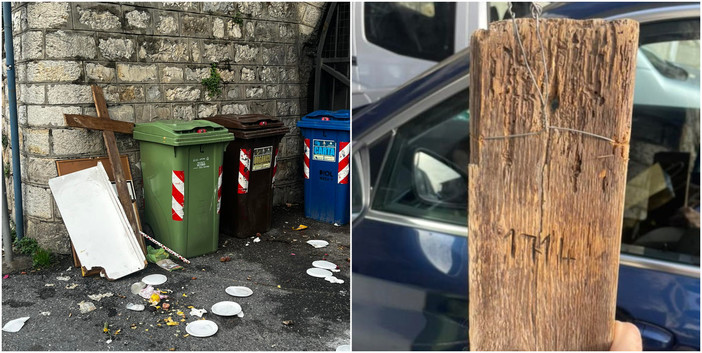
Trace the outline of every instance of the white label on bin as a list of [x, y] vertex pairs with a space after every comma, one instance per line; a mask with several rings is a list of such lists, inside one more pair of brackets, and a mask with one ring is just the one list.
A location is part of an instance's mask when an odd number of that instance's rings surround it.
[[336, 141], [332, 140], [322, 140], [314, 139], [313, 144], [312, 159], [315, 160], [329, 162], [336, 162]]
[[202, 157], [194, 158], [192, 161], [193, 165], [192, 169], [205, 169], [210, 167], [209, 156], [207, 157]]
[[252, 171], [256, 171], [270, 168], [271, 163], [272, 159], [272, 146], [266, 146], [268, 147], [255, 148], [253, 151], [253, 164]]

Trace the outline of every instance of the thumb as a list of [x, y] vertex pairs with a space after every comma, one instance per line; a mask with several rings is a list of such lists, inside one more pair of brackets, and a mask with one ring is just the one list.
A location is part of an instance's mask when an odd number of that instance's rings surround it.
[[638, 328], [634, 324], [626, 322], [615, 321], [614, 332], [614, 336], [610, 351], [642, 351], [642, 339]]

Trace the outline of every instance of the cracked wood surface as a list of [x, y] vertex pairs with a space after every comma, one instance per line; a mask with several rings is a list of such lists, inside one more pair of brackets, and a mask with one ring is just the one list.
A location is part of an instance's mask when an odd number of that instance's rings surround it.
[[[549, 125], [585, 131], [610, 138], [613, 142], [569, 131], [543, 128], [541, 102], [526, 67], [511, 21], [494, 22], [487, 30], [477, 30], [471, 41], [470, 94], [471, 161], [469, 167], [468, 239], [469, 243], [469, 334], [471, 350], [608, 350], [612, 340], [627, 164], [628, 159], [639, 23], [629, 20], [618, 21], [549, 19], [539, 22], [549, 74], [547, 106]], [[527, 60], [541, 89], [545, 87], [544, 70], [535, 19], [517, 19]], [[488, 140], [484, 138], [540, 131], [537, 135], [506, 139]]]

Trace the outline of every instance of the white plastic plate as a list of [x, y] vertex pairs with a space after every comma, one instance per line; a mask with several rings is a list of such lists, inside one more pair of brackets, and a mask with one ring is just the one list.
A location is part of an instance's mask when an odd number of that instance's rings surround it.
[[337, 269], [337, 265], [328, 261], [324, 260], [317, 260], [312, 263], [313, 266], [318, 268], [325, 269], [329, 270], [333, 272], [337, 272], [341, 271]]
[[308, 275], [315, 277], [322, 278], [324, 278], [332, 276], [331, 272], [327, 270], [314, 267], [315, 268], [310, 268], [306, 271]]
[[225, 289], [225, 292], [230, 295], [236, 297], [247, 297], [253, 294], [253, 292], [250, 288], [242, 286], [230, 286]]
[[188, 324], [186, 327], [186, 332], [191, 335], [197, 337], [208, 337], [214, 335], [218, 331], [218, 327], [216, 323], [212, 321], [208, 320], [198, 320]]
[[154, 274], [146, 276], [142, 280], [142, 282], [148, 285], [156, 286], [164, 283], [167, 281], [167, 277], [165, 275], [159, 274]]
[[310, 245], [311, 245], [316, 248], [321, 248], [327, 246], [329, 243], [327, 241], [321, 240], [310, 240], [306, 242]]
[[238, 303], [230, 301], [223, 301], [215, 304], [211, 307], [211, 311], [215, 314], [221, 316], [234, 316], [240, 313], [242, 310], [241, 306]]

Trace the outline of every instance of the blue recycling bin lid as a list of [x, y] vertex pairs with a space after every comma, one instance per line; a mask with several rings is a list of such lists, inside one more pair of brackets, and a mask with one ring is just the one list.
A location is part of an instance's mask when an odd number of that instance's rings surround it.
[[350, 131], [350, 110], [344, 110], [333, 111], [325, 110], [318, 110], [303, 116], [301, 120], [297, 122], [297, 126], [301, 128], [319, 129], [326, 130], [335, 130]]

